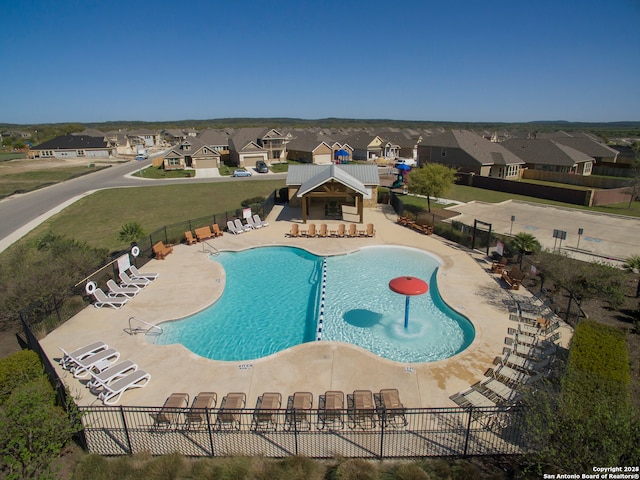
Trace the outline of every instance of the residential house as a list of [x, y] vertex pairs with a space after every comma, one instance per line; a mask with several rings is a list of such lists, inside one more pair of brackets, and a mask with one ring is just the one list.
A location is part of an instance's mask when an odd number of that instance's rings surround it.
[[602, 140], [595, 136], [587, 133], [579, 132], [569, 134], [561, 131], [558, 132], [538, 134], [533, 138], [543, 138], [552, 140], [563, 145], [568, 146], [585, 154], [594, 159], [596, 165], [603, 163], [611, 164], [617, 162], [617, 158], [619, 151], [607, 146]]
[[287, 159], [304, 163], [323, 164], [328, 164], [351, 159], [353, 155], [353, 150], [350, 145], [336, 141], [334, 136], [323, 131], [319, 131], [311, 129], [295, 129], [289, 132], [290, 139], [287, 144]]
[[161, 166], [166, 170], [203, 169], [216, 168], [220, 168], [220, 154], [218, 150], [196, 138], [189, 137], [176, 146], [170, 149], [164, 156], [154, 158], [152, 165], [157, 167]]
[[424, 138], [418, 148], [418, 162], [420, 166], [430, 163], [440, 163], [456, 169], [461, 172], [472, 173], [483, 176], [510, 179], [518, 179], [520, 175], [520, 170], [525, 164], [524, 160], [506, 148], [501, 144], [490, 141], [475, 133], [468, 130], [449, 130], [440, 134]]
[[131, 143], [133, 144], [140, 145], [145, 148], [155, 146], [160, 144], [160, 136], [159, 132], [155, 132], [147, 129], [140, 129], [128, 132], [128, 136], [132, 138]]
[[232, 164], [243, 167], [254, 167], [258, 161], [263, 161], [269, 165], [274, 162], [282, 162], [286, 160], [287, 156], [286, 146], [291, 137], [274, 129], [258, 128], [241, 128], [234, 132], [229, 138], [230, 160]]
[[377, 192], [380, 181], [376, 165], [349, 164], [343, 165], [330, 164], [326, 165], [289, 165], [286, 182], [289, 192], [289, 203], [291, 207], [301, 207], [303, 222], [310, 218], [324, 219], [329, 207], [334, 206], [337, 211], [351, 210], [356, 220], [363, 223], [363, 208], [377, 206]]
[[512, 138], [501, 143], [504, 147], [525, 161], [527, 168], [545, 171], [583, 175], [590, 175], [595, 162], [594, 158], [580, 151], [551, 139], [535, 138], [526, 139], [524, 138]]
[[29, 158], [77, 158], [106, 159], [111, 156], [112, 150], [103, 137], [96, 137], [80, 135], [63, 135], [42, 143], [32, 148], [29, 153]]
[[390, 141], [386, 141], [378, 135], [373, 134], [369, 131], [363, 130], [345, 137], [342, 141], [353, 147], [353, 159], [358, 160], [375, 161], [379, 159], [392, 160], [399, 156], [400, 146]]

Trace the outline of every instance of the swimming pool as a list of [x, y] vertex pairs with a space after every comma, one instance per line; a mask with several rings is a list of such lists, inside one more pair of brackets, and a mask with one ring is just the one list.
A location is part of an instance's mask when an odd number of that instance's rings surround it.
[[[347, 255], [326, 257], [326, 284], [322, 331], [322, 341], [340, 341], [355, 344], [385, 358], [401, 362], [427, 362], [449, 357], [465, 349], [473, 340], [475, 334], [471, 322], [447, 306], [440, 297], [435, 280], [439, 260], [420, 250], [402, 247], [378, 246], [365, 248]], [[225, 267], [226, 283], [224, 293], [215, 304], [199, 313], [184, 319], [163, 324], [164, 334], [154, 339], [157, 344], [180, 343], [195, 353], [211, 359], [230, 361], [242, 361], [260, 358], [299, 344], [316, 340], [322, 283], [323, 258], [294, 247], [261, 247], [239, 252], [223, 252], [211, 259]], [[412, 298], [408, 330], [404, 328], [405, 297], [389, 291], [388, 281], [400, 275], [412, 275], [428, 281], [430, 288], [428, 294]]]

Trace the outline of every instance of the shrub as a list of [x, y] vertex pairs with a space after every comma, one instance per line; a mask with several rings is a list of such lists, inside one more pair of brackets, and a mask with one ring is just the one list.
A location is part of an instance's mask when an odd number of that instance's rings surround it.
[[585, 319], [575, 329], [572, 346], [565, 372], [556, 383], [544, 382], [523, 398], [527, 408], [527, 440], [540, 473], [550, 468], [556, 468], [560, 471], [586, 471], [594, 465], [637, 464], [638, 429], [630, 399], [630, 376], [624, 335], [613, 328]]
[[41, 376], [23, 385], [16, 387], [0, 409], [0, 454], [3, 459], [7, 479], [53, 478], [53, 461], [72, 437], [80, 428], [79, 423], [71, 422], [66, 412], [55, 404], [55, 394], [45, 376]]
[[256, 204], [260, 204], [264, 203], [265, 199], [265, 197], [261, 196], [255, 196], [257, 197], [252, 197], [248, 199], [246, 199], [241, 202], [241, 206], [246, 207]]
[[369, 461], [361, 459], [349, 459], [340, 463], [335, 470], [334, 478], [337, 480], [375, 480], [379, 478], [377, 465]]
[[37, 354], [30, 350], [22, 350], [0, 360], [0, 405], [2, 405], [14, 389], [18, 386], [26, 383], [41, 376], [43, 372], [42, 366]]

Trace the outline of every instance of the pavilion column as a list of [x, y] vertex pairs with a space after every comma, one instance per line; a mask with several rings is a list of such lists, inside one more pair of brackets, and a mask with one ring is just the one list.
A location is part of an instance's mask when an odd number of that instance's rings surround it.
[[356, 200], [358, 207], [358, 212], [360, 220], [360, 223], [364, 223], [363, 214], [363, 197], [362, 195], [358, 195], [356, 196]]
[[306, 224], [307, 220], [307, 205], [308, 197], [304, 196], [302, 198], [302, 211], [303, 223]]

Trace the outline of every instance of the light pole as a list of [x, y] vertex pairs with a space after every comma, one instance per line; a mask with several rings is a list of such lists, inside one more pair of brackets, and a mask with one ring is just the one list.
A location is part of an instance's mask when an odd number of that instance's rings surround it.
[[516, 216], [514, 215], [512, 215], [511, 218], [510, 237], [512, 235], [513, 225], [516, 219]]

